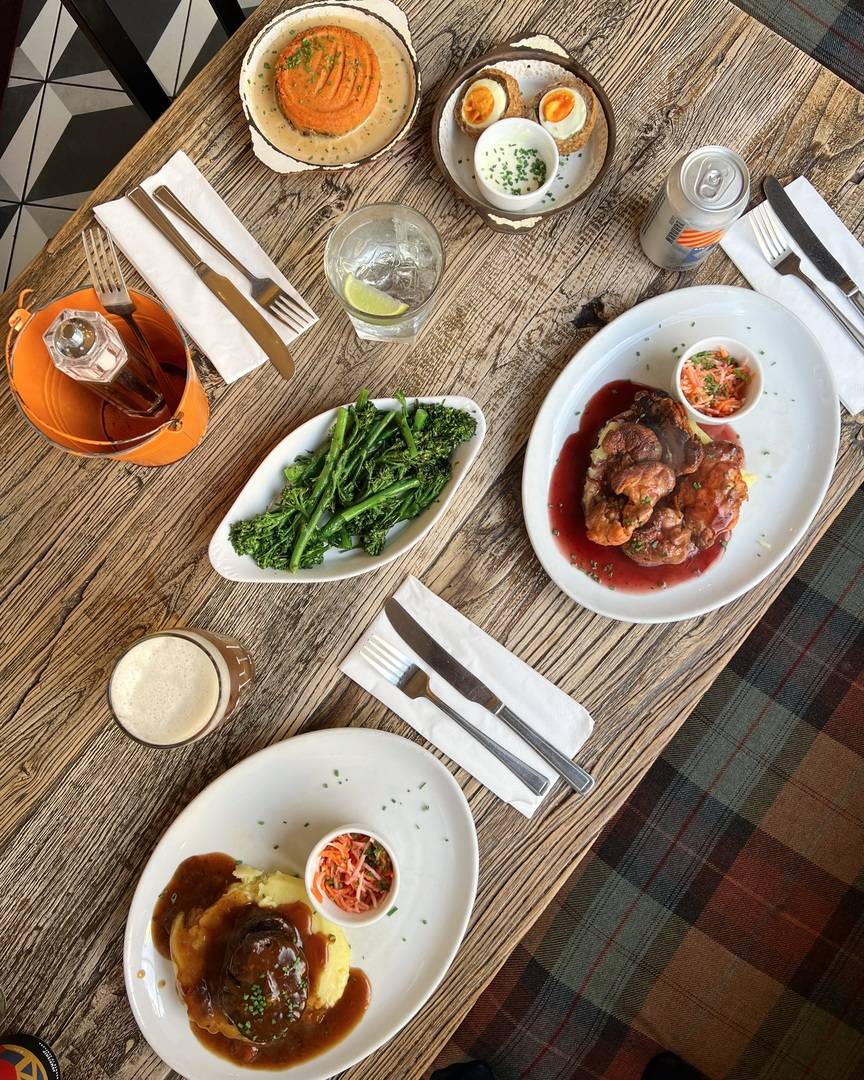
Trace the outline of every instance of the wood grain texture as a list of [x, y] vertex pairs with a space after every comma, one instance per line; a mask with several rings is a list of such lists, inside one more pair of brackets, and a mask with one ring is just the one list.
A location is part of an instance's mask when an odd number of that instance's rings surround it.
[[[252, 157], [236, 90], [238, 63], [251, 36], [284, 4], [267, 0], [2, 298], [4, 319], [26, 284], [42, 304], [86, 281], [78, 237], [93, 202], [114, 197], [183, 148], [321, 314], [321, 323], [294, 347], [299, 372], [290, 386], [264, 368], [229, 389], [203, 364], [212, 410], [208, 438], [189, 459], [160, 470], [63, 456], [26, 427], [4, 386], [0, 403], [0, 438], [7, 453], [2, 477], [3, 625], [0, 779], [0, 948], [11, 1019], [51, 1040], [71, 1080], [161, 1080], [170, 1075], [139, 1035], [124, 996], [121, 965], [122, 929], [136, 878], [161, 832], [201, 787], [249, 753], [304, 728], [364, 723], [412, 735], [405, 726], [338, 673], [338, 662], [407, 572], [415, 575], [590, 709], [597, 725], [581, 759], [599, 781], [586, 801], [555, 792], [530, 824], [459, 771], [479, 829], [482, 882], [468, 937], [442, 987], [398, 1037], [348, 1074], [352, 1080], [407, 1080], [421, 1075], [449, 1034], [864, 477], [860, 425], [845, 415], [839, 461], [827, 498], [807, 536], [781, 570], [733, 606], [703, 619], [657, 627], [616, 624], [577, 607], [551, 584], [534, 557], [522, 524], [519, 491], [523, 447], [543, 394], [579, 346], [598, 328], [635, 302], [682, 284], [741, 281], [720, 252], [688, 280], [654, 269], [637, 248], [636, 226], [648, 200], [681, 151], [709, 141], [733, 145], [748, 159], [754, 176], [806, 174], [858, 236], [864, 237], [864, 189], [851, 181], [864, 160], [864, 98], [724, 0], [625, 0], [619, 6], [588, 0], [576, 10], [565, 0], [409, 0], [426, 93], [415, 130], [393, 155], [347, 174], [275, 176]], [[211, 533], [256, 462], [296, 424], [353, 395], [364, 384], [376, 395], [393, 391], [468, 394], [482, 403], [491, 427], [484, 450], [441, 524], [412, 553], [371, 576], [333, 585], [274, 587], [227, 583], [212, 573], [205, 553]], [[438, 85], [456, 66], [526, 29], [555, 34], [602, 81], [612, 99], [619, 126], [616, 158], [604, 184], [576, 210], [523, 237], [494, 235], [451, 193], [433, 167], [427, 129]], [[260, 671], [254, 694], [232, 725], [199, 745], [167, 755], [125, 741], [109, 721], [103, 693], [117, 650], [145, 631], [180, 623], [227, 631], [247, 644]], [[322, 247], [333, 222], [354, 206], [402, 199], [430, 216], [442, 233], [449, 259], [441, 295], [427, 330], [414, 350], [358, 342], [323, 280]]]

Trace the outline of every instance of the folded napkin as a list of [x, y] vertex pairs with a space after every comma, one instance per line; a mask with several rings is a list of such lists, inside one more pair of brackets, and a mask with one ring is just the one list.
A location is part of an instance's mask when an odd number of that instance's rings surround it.
[[[535, 796], [502, 764], [427, 699], [412, 700], [376, 672], [360, 654], [360, 647], [373, 635], [380, 635], [430, 674], [432, 690], [460, 714], [553, 781], [558, 775], [526, 744], [503, 723], [479, 705], [465, 699], [412, 652], [391, 627], [384, 612], [380, 613], [340, 666], [342, 671], [389, 707], [414, 728], [497, 795], [530, 818], [545, 796]], [[415, 579], [410, 576], [394, 595], [440, 645], [493, 690], [517, 714], [568, 756], [573, 757], [591, 734], [593, 722], [587, 711]]]
[[[199, 279], [190, 265], [127, 198], [95, 206], [94, 214], [135, 268], [228, 384], [266, 362], [266, 355], [237, 320]], [[167, 185], [189, 209], [255, 276], [271, 278], [293, 297], [301, 298], [182, 150], [177, 152], [158, 172], [140, 183], [148, 193], [161, 184]], [[249, 282], [182, 221], [165, 209], [166, 216], [203, 259], [219, 273], [229, 278], [246, 297], [252, 298]], [[298, 334], [263, 310], [255, 306], [288, 345]]]
[[[795, 314], [809, 327], [823, 347], [837, 384], [840, 399], [852, 414], [864, 411], [864, 354], [805, 284], [790, 276], [782, 276], [770, 267], [759, 249], [747, 214], [727, 232], [720, 244], [755, 290], [778, 301]], [[864, 288], [864, 249], [807, 180], [800, 176], [786, 187], [787, 194], [819, 238], [859, 287]], [[801, 258], [802, 269], [863, 332], [864, 318], [835, 285], [823, 278], [790, 237], [790, 243]]]

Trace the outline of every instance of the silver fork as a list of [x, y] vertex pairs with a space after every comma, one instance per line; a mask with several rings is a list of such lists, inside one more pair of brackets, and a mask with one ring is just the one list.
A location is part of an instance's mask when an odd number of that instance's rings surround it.
[[152, 194], [156, 201], [166, 207], [199, 235], [250, 282], [252, 297], [260, 306], [296, 332], [301, 333], [316, 320], [310, 309], [280, 288], [272, 279], [256, 277], [205, 227], [166, 185], [160, 185], [153, 190]]
[[105, 310], [122, 318], [134, 334], [164, 400], [167, 409], [173, 393], [162, 367], [134, 317], [136, 309], [128, 290], [111, 237], [100, 227], [94, 226], [82, 231], [81, 238], [92, 284], [100, 303]]
[[378, 673], [394, 685], [411, 699], [426, 698], [475, 739], [525, 784], [534, 794], [542, 795], [551, 784], [548, 778], [508, 751], [454, 710], [431, 691], [427, 673], [412, 662], [382, 637], [374, 634], [361, 648], [361, 655]]
[[764, 201], [752, 211], [749, 218], [754, 235], [765, 259], [779, 274], [786, 276], [794, 276], [806, 284], [858, 345], [864, 350], [864, 333], [850, 320], [800, 267], [800, 259], [793, 250], [783, 227], [768, 203]]

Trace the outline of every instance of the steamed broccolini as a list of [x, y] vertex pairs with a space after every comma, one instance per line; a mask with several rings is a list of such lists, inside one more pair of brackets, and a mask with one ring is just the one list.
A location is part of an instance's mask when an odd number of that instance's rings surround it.
[[284, 470], [285, 485], [275, 508], [230, 526], [230, 540], [237, 554], [249, 554], [259, 566], [294, 571], [320, 564], [328, 547], [352, 548], [360, 546], [373, 556], [385, 547], [388, 531], [399, 522], [414, 518], [438, 498], [451, 476], [451, 456], [456, 447], [474, 436], [477, 421], [468, 412], [440, 404], [409, 404], [402, 393], [396, 395], [401, 408], [391, 412], [376, 409], [363, 389], [354, 405], [339, 409], [326, 444], [313, 453], [302, 455]]

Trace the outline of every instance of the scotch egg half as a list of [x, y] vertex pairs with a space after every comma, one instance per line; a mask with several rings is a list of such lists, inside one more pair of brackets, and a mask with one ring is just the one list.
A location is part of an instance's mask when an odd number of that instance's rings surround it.
[[537, 120], [555, 140], [560, 153], [569, 154], [581, 149], [589, 138], [595, 122], [597, 105], [595, 97], [590, 87], [580, 80], [575, 79], [571, 82], [548, 86], [539, 96], [536, 107]]
[[480, 71], [477, 78], [467, 84], [457, 102], [455, 113], [456, 122], [463, 132], [473, 138], [478, 138], [483, 131], [499, 120], [524, 114], [524, 107], [520, 89], [515, 79], [505, 72], [493, 67]]

